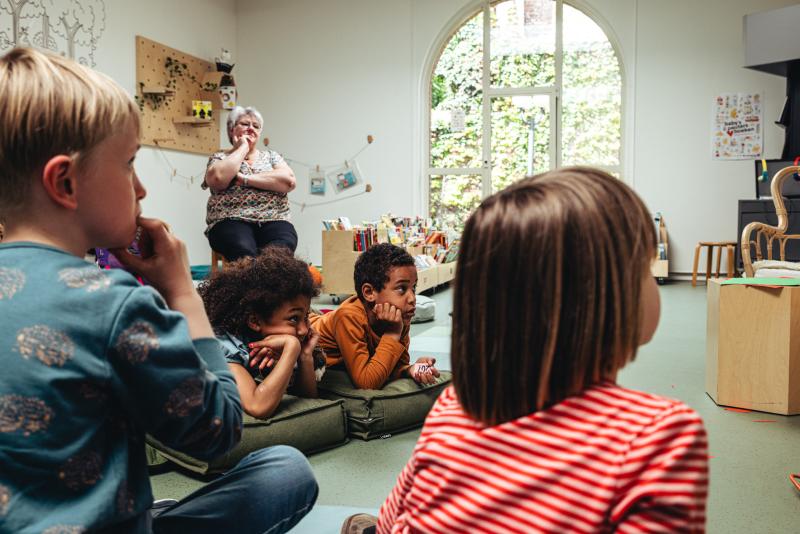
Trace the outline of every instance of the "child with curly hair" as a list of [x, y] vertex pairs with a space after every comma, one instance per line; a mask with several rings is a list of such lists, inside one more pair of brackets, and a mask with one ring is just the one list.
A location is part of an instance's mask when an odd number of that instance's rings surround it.
[[[312, 508], [319, 490], [305, 456], [292, 447], [276, 446], [251, 452], [225, 474], [166, 507], [154, 505], [145, 452], [145, 434], [182, 453], [207, 461], [231, 451], [242, 436], [242, 412], [237, 386], [191, 280], [186, 245], [162, 221], [142, 216], [141, 201], [147, 193], [134, 168], [141, 137], [139, 111], [133, 99], [116, 82], [71, 60], [34, 49], [16, 48], [0, 57], [0, 209], [5, 235], [0, 247], [0, 397], [0, 532], [157, 532], [162, 533], [287, 532]], [[151, 285], [145, 287], [121, 269], [102, 270], [83, 259], [89, 248], [109, 248], [124, 266], [144, 276]], [[139, 256], [126, 250], [138, 234]]]
[[296, 396], [314, 398], [318, 396], [316, 383], [324, 371], [324, 353], [316, 346], [320, 335], [308, 325], [310, 301], [318, 292], [307, 265], [284, 247], [271, 246], [264, 248], [259, 256], [243, 258], [229, 264], [200, 285], [198, 290], [203, 299], [212, 327], [225, 349], [229, 367], [235, 378], [245, 412], [254, 417], [265, 419], [274, 413], [287, 390]]

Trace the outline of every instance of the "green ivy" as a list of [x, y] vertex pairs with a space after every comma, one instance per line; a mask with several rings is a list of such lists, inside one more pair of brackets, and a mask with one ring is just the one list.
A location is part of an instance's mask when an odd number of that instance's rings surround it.
[[[618, 165], [621, 145], [621, 77], [618, 59], [609, 43], [595, 43], [578, 49], [564, 49], [562, 73], [562, 160], [564, 164], [587, 164]], [[446, 46], [434, 70], [431, 88], [432, 121], [430, 135], [430, 166], [439, 168], [481, 168], [482, 126], [482, 14], [478, 14], [459, 29]], [[499, 190], [524, 176], [527, 170], [528, 122], [509, 96], [492, 100], [492, 187]], [[431, 176], [429, 190], [431, 215], [460, 229], [470, 212], [482, 199], [480, 175]], [[505, 87], [544, 86], [554, 84], [555, 60], [553, 53], [500, 55], [492, 57], [490, 76], [493, 84]], [[535, 126], [535, 173], [549, 167], [549, 123], [545, 122], [549, 115], [541, 115]], [[465, 129], [459, 132], [451, 131], [449, 122], [435, 122], [436, 113], [460, 108], [466, 114]]]

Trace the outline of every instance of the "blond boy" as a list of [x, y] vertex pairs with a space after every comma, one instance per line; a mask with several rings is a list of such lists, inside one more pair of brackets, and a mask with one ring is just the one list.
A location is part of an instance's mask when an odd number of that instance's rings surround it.
[[[64, 58], [28, 49], [14, 49], [0, 59], [0, 213], [6, 234], [0, 248], [0, 406], [0, 532], [171, 532], [231, 531], [235, 523], [243, 531], [287, 531], [312, 505], [318, 489], [305, 459], [291, 448], [274, 448], [252, 453], [229, 473], [152, 518], [152, 498], [144, 452], [145, 432], [174, 448], [205, 459], [227, 452], [240, 438], [243, 418], [237, 389], [190, 278], [185, 246], [158, 220], [141, 217], [140, 201], [146, 193], [132, 166], [139, 147], [139, 112], [130, 97], [112, 80]], [[139, 286], [132, 276], [120, 270], [102, 271], [82, 258], [91, 247], [113, 248], [120, 259], [151, 282], [153, 287]], [[141, 258], [128, 254], [124, 248], [136, 235], [138, 226], [143, 250]]]

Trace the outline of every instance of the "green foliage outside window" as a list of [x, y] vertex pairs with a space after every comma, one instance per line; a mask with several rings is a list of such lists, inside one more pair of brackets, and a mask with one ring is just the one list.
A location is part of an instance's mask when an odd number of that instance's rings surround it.
[[[621, 76], [619, 62], [609, 42], [594, 39], [564, 46], [562, 73], [561, 158], [564, 165], [580, 164], [613, 166], [620, 164], [621, 129]], [[431, 89], [430, 164], [432, 168], [482, 168], [482, 72], [483, 14], [479, 13], [460, 28], [447, 44], [433, 73]], [[492, 129], [492, 189], [498, 190], [523, 177], [527, 171], [529, 119], [531, 113], [535, 114], [535, 173], [549, 168], [550, 109], [534, 106], [534, 110], [521, 110], [511, 97], [495, 97], [491, 101]], [[481, 175], [462, 175], [430, 176], [430, 216], [438, 217], [460, 229], [470, 212], [481, 201]], [[502, 73], [505, 87], [526, 87], [542, 81], [544, 74], [552, 72], [555, 59], [552, 53], [495, 55], [492, 68]], [[463, 110], [466, 119], [464, 131], [452, 131], [448, 115], [453, 108]], [[553, 84], [552, 76], [546, 78]]]

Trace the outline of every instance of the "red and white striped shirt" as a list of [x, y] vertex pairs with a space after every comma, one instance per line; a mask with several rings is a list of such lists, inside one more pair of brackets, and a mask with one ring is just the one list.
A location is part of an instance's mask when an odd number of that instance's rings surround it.
[[708, 480], [707, 436], [699, 415], [681, 402], [623, 388], [609, 382], [595, 386], [550, 408], [490, 428], [465, 415], [451, 386], [442, 393], [428, 416], [413, 454], [379, 513], [378, 533], [579, 532], [704, 532]]

